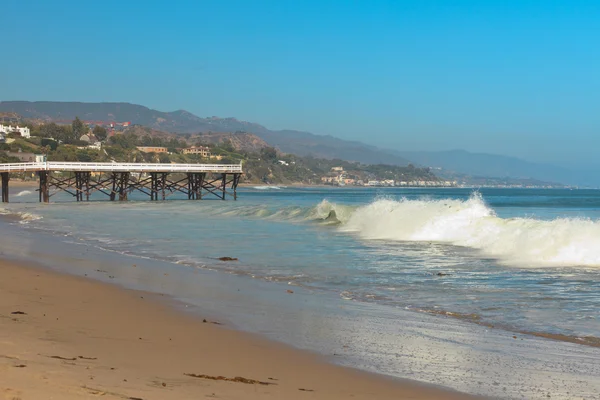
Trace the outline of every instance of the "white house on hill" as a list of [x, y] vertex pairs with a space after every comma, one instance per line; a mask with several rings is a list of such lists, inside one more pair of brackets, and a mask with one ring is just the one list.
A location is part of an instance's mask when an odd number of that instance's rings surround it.
[[0, 133], [9, 134], [7, 133], [17, 132], [24, 138], [29, 138], [31, 137], [30, 133], [30, 129], [27, 127], [23, 127], [8, 125], [8, 126], [0, 124]]

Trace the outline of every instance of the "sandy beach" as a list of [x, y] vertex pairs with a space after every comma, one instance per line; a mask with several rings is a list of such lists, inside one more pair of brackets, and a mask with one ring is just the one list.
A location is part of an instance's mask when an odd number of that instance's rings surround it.
[[130, 399], [196, 399], [200, 398], [249, 399], [466, 399], [473, 397], [407, 381], [395, 380], [329, 364], [320, 357], [219, 325], [218, 321], [208, 320], [179, 311], [158, 295], [129, 290], [87, 279], [58, 273], [33, 266], [0, 260], [0, 399], [79, 399], [83, 398]]
[[[28, 188], [34, 189], [38, 188], [39, 184], [38, 180], [23, 180], [11, 177], [11, 178], [9, 182], [10, 188], [17, 188], [19, 189], [23, 188], [30, 189]], [[15, 194], [18, 192], [14, 192]]]

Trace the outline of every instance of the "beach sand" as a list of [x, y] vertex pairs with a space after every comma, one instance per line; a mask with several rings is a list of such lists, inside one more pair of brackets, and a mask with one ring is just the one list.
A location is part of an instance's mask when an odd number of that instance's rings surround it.
[[26, 181], [19, 179], [11, 177], [10, 182], [9, 180], [9, 190], [11, 194], [13, 193], [10, 189], [13, 188], [17, 189], [16, 188], [20, 189], [25, 188], [37, 189], [39, 185], [39, 181], [35, 180], [28, 180]]
[[[397, 380], [329, 364], [322, 357], [219, 325], [179, 310], [159, 295], [124, 289], [116, 286], [9, 261], [0, 261], [0, 399], [18, 400], [39, 399], [198, 399], [202, 398], [235, 399], [466, 399], [474, 397], [402, 380]], [[236, 377], [252, 380], [263, 382], [236, 382]], [[235, 381], [209, 379], [218, 376], [230, 378]]]

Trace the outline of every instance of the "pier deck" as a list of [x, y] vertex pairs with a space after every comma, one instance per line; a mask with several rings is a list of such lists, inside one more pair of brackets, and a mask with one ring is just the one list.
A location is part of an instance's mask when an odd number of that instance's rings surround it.
[[[238, 183], [243, 172], [241, 164], [224, 165], [220, 164], [169, 164], [147, 163], [97, 163], [75, 162], [48, 162], [0, 164], [0, 173], [2, 184], [2, 202], [9, 202], [9, 173], [28, 172], [38, 173], [39, 179], [39, 202], [49, 202], [50, 198], [59, 191], [69, 193], [78, 201], [89, 200], [92, 193], [97, 192], [103, 193], [111, 200], [125, 201], [131, 192], [138, 191], [148, 195], [151, 200], [164, 200], [169, 196], [176, 193], [183, 193], [191, 200], [200, 200], [206, 195], [213, 195], [222, 200], [229, 196], [236, 200]], [[51, 188], [56, 190], [51, 194]]]

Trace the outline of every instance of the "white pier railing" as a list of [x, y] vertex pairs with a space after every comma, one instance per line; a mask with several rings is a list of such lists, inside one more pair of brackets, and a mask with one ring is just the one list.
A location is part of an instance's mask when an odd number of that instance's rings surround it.
[[114, 163], [66, 162], [59, 162], [50, 161], [46, 162], [18, 163], [12, 163], [0, 164], [0, 172], [17, 172], [40, 171], [63, 171], [86, 172], [158, 172], [175, 173], [179, 172], [184, 173], [212, 172], [217, 173], [242, 173], [242, 164], [170, 164], [148, 163]]

